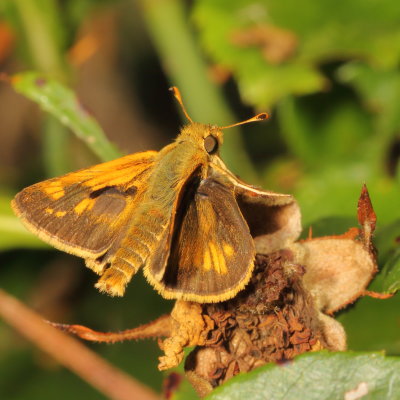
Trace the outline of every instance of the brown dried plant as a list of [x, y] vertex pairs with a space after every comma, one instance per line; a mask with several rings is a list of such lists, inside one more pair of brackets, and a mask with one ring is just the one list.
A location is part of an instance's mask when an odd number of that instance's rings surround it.
[[334, 351], [346, 350], [346, 337], [343, 327], [332, 317], [333, 313], [366, 294], [375, 295], [366, 289], [377, 270], [372, 238], [376, 220], [366, 187], [364, 185], [358, 204], [358, 216], [360, 228], [353, 228], [341, 235], [315, 238], [310, 237], [304, 240], [296, 241], [300, 231], [300, 214], [296, 203], [267, 212], [269, 219], [261, 222], [276, 229], [259, 229], [253, 224], [252, 231], [263, 233], [253, 235], [258, 252], [255, 263], [255, 269], [250, 282], [244, 290], [231, 300], [213, 304], [202, 304], [177, 300], [171, 313], [149, 324], [119, 333], [101, 333], [76, 325], [55, 325], [88, 340], [106, 342], [154, 337], [164, 337], [158, 344], [165, 354], [160, 357], [159, 369], [163, 370], [175, 367], [183, 361], [185, 347], [196, 346], [185, 360], [185, 370], [188, 378], [200, 396], [204, 396], [215, 388], [240, 372], [245, 372], [269, 362], [283, 362], [305, 352], [326, 349]]

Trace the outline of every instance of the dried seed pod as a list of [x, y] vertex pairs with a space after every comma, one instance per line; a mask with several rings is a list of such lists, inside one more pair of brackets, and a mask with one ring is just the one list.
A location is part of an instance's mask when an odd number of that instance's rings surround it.
[[[185, 366], [189, 378], [201, 396], [240, 372], [246, 372], [267, 362], [287, 360], [306, 351], [313, 351], [325, 348], [337, 350], [335, 342], [327, 340], [326, 328], [330, 324], [320, 319], [320, 314], [315, 305], [313, 298], [303, 285], [302, 281], [305, 270], [303, 266], [295, 263], [293, 251], [281, 250], [266, 256], [258, 255], [256, 259], [256, 268], [250, 283], [236, 298], [222, 303], [191, 306], [186, 302], [177, 302], [173, 312], [175, 326], [174, 333], [176, 337], [169, 338], [161, 344], [166, 354], [161, 360], [161, 368], [170, 367], [177, 362], [176, 354], [184, 350], [177, 347], [177, 343], [195, 343], [199, 346], [188, 356]], [[198, 329], [192, 329], [196, 336], [189, 339], [187, 326], [196, 326], [197, 322]], [[344, 335], [340, 342], [345, 342]], [[201, 307], [201, 318], [199, 313]]]
[[268, 362], [280, 362], [291, 359], [301, 353], [323, 349], [338, 351], [346, 349], [346, 336], [342, 325], [327, 314], [343, 307], [366, 293], [366, 288], [376, 271], [375, 252], [371, 241], [376, 219], [365, 186], [358, 205], [358, 212], [361, 229], [353, 228], [343, 235], [309, 239], [295, 243], [300, 231], [300, 212], [296, 201], [282, 202], [276, 194], [271, 194], [268, 201], [257, 203], [259, 199], [238, 195], [238, 202], [249, 226], [258, 251], [255, 262], [255, 267], [249, 284], [234, 298], [224, 302], [205, 304], [177, 300], [171, 314], [141, 327], [118, 333], [99, 333], [80, 326], [62, 326], [63, 329], [89, 340], [110, 342], [127, 339], [151, 337], [167, 337], [158, 343], [165, 354], [160, 359], [159, 369], [166, 369], [176, 366], [182, 361], [185, 347], [196, 346], [187, 358], [185, 364], [186, 374], [200, 396], [205, 396], [214, 388], [240, 372], [246, 372]]

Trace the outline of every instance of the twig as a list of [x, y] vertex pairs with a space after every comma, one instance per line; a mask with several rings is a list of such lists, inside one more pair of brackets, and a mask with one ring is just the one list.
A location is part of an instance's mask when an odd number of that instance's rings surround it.
[[367, 296], [372, 298], [384, 300], [393, 297], [395, 293], [381, 293], [373, 291], [365, 290], [362, 293], [363, 296]]
[[152, 338], [167, 337], [171, 335], [172, 329], [172, 323], [170, 315], [164, 315], [152, 322], [135, 328], [117, 332], [103, 332], [95, 331], [82, 325], [72, 325], [56, 323], [50, 321], [46, 321], [54, 327], [60, 330], [77, 336], [85, 340], [90, 341], [106, 343], [112, 343], [133, 340]]
[[0, 316], [10, 325], [39, 348], [49, 354], [60, 363], [71, 370], [109, 398], [115, 400], [155, 400], [160, 398], [157, 394], [147, 387], [113, 366], [73, 338], [54, 328], [42, 320], [42, 318], [13, 297], [0, 289]]

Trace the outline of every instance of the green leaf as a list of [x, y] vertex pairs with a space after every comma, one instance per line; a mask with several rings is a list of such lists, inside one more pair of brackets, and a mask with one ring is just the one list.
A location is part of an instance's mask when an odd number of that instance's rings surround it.
[[378, 260], [381, 265], [387, 262], [388, 259], [399, 246], [400, 230], [400, 219], [398, 219], [393, 222], [387, 225], [380, 227], [375, 234], [374, 243], [378, 250]]
[[312, 237], [318, 237], [335, 235], [339, 235], [349, 230], [350, 228], [359, 226], [356, 217], [327, 217], [316, 221], [312, 223], [308, 226], [304, 227], [301, 237], [301, 239], [307, 239], [309, 232], [310, 227], [311, 229]]
[[261, 367], [247, 374], [238, 375], [211, 393], [206, 399], [211, 400], [230, 400], [251, 398], [251, 400], [279, 399], [292, 400], [304, 399], [311, 400], [364, 399], [375, 399], [379, 400], [400, 398], [400, 358], [386, 357], [377, 353], [335, 353], [321, 352], [304, 354], [294, 360], [281, 365], [271, 364]]
[[199, 399], [199, 397], [190, 383], [186, 377], [183, 377], [183, 379], [179, 386], [178, 390], [171, 395], [173, 396], [169, 399], [171, 400], [195, 400]]
[[[190, 383], [187, 377], [185, 376], [184, 363], [180, 363], [179, 365], [169, 370], [164, 372], [163, 387], [163, 393], [165, 398], [171, 400], [197, 400], [199, 397]], [[194, 350], [193, 346], [184, 348], [184, 359]]]
[[[400, 17], [400, 8], [395, 0], [386, 0], [383, 6], [380, 0], [363, 1], [353, 0], [350, 5], [346, 2], [338, 2], [333, 0], [304, 2], [298, 7], [288, 0], [262, 0], [255, 2], [251, 0], [200, 0], [195, 2], [194, 15], [204, 46], [214, 60], [230, 69], [233, 73], [246, 100], [260, 107], [265, 107], [274, 103], [289, 94], [305, 94], [323, 90], [327, 82], [317, 67], [333, 60], [361, 59], [381, 69], [396, 68], [400, 59], [400, 32], [398, 28], [398, 21]], [[268, 58], [268, 46], [278, 45], [280, 40], [285, 40], [278, 31], [266, 32], [261, 30], [267, 27], [278, 28], [292, 34], [298, 40], [290, 53], [275, 61]], [[247, 38], [241, 46], [234, 39], [238, 32], [245, 32]]]
[[32, 234], [24, 227], [22, 223], [13, 213], [10, 205], [12, 198], [1, 194], [0, 199], [0, 250], [6, 250], [14, 248], [19, 248], [23, 247], [28, 248], [48, 248], [49, 246]]
[[394, 321], [398, 320], [400, 305], [400, 292], [388, 299], [383, 300], [367, 297], [362, 297], [354, 304], [341, 312], [337, 319], [344, 327], [347, 335], [348, 348], [357, 351], [375, 351], [376, 349], [383, 350], [390, 355], [400, 355], [400, 351], [399, 330], [398, 326]]
[[300, 205], [303, 219], [305, 225], [325, 217], [340, 216], [355, 216], [356, 214], [358, 199], [360, 195], [362, 184], [366, 183], [369, 191], [374, 209], [377, 215], [379, 224], [385, 224], [395, 219], [400, 218], [400, 208], [398, 207], [400, 195], [400, 186], [385, 177], [373, 176], [368, 165], [360, 162], [358, 163], [344, 163], [341, 165], [334, 165], [328, 168], [317, 168], [307, 175], [301, 178], [297, 183], [294, 194]]
[[384, 266], [380, 274], [382, 281], [382, 287], [381, 291], [385, 293], [394, 293], [400, 289], [400, 247], [398, 247], [394, 254], [389, 259]]
[[372, 130], [369, 114], [357, 103], [346, 95], [326, 102], [327, 95], [322, 98], [316, 97], [312, 103], [296, 99], [290, 96], [285, 99], [278, 104], [278, 117], [286, 142], [292, 153], [299, 157], [304, 164], [313, 167], [345, 162], [352, 162], [368, 158], [364, 144], [370, 138]]
[[374, 237], [374, 244], [377, 249], [378, 263], [380, 271], [371, 284], [369, 289], [373, 291], [387, 293], [395, 293], [400, 287], [400, 247], [399, 243], [400, 233], [400, 219], [390, 224], [384, 226], [378, 229]]
[[[255, 6], [251, 1], [206, 0], [196, 2], [193, 15], [196, 22], [200, 29], [201, 39], [206, 49], [217, 63], [222, 64], [233, 72], [245, 101], [256, 105], [260, 108], [265, 108], [290, 93], [302, 94], [311, 93], [322, 89], [325, 84], [325, 80], [320, 73], [311, 64], [296, 61], [274, 65], [266, 62], [259, 47], [251, 46], [240, 46], [234, 43], [233, 37], [237, 32], [259, 24], [266, 24], [270, 22], [269, 17], [268, 2], [264, 1], [258, 2]], [[257, 17], [253, 19], [256, 12]]]
[[368, 107], [376, 113], [375, 133], [366, 144], [367, 145], [365, 153], [368, 154], [370, 165], [384, 165], [386, 160], [388, 147], [393, 143], [400, 127], [400, 74], [398, 69], [382, 71], [359, 62], [353, 62], [341, 67], [338, 71], [338, 77], [344, 83], [353, 85]]
[[120, 152], [109, 142], [100, 126], [97, 122], [82, 106], [73, 92], [56, 80], [45, 78], [41, 74], [34, 72], [26, 72], [13, 76], [12, 83], [16, 91], [37, 103], [42, 109], [48, 112], [58, 119], [62, 124], [70, 128], [78, 138], [84, 141], [93, 152], [103, 161], [111, 160], [121, 156]]
[[[221, 91], [209, 78], [208, 67], [193, 35], [192, 29], [188, 22], [185, 4], [178, 0], [172, 0], [160, 2], [152, 2], [141, 0], [140, 4], [149, 34], [167, 72], [170, 81], [180, 88], [188, 113], [194, 120], [224, 126], [237, 121], [224, 100]], [[247, 154], [243, 151], [244, 147], [238, 128], [232, 128], [225, 137], [221, 153], [227, 165], [235, 172], [255, 183], [257, 179], [257, 174]]]
[[[400, 73], [397, 69], [382, 71], [378, 70], [360, 62], [352, 62], [338, 68], [337, 75], [340, 81], [344, 83], [353, 85], [354, 87], [370, 108], [376, 111], [387, 108], [397, 108], [400, 101]], [[400, 122], [400, 116], [396, 115], [397, 122]]]

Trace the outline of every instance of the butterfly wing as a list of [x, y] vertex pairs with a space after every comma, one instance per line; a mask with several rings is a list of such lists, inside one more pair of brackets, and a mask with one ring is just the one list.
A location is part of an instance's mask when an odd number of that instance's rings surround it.
[[[234, 194], [234, 186], [222, 175], [215, 172], [211, 176], [199, 182], [188, 182], [179, 205], [170, 240], [171, 251], [167, 260], [163, 260], [161, 254], [153, 259], [145, 268], [145, 274], [150, 282], [167, 298], [180, 298], [185, 300], [201, 302], [218, 302], [231, 298], [245, 286], [249, 280], [254, 266], [255, 249], [249, 230], [236, 201]], [[165, 262], [166, 267], [160, 270], [160, 266]]]
[[283, 248], [297, 240], [302, 230], [300, 209], [295, 199], [290, 195], [261, 190], [261, 189], [245, 184], [238, 180], [234, 182], [235, 192], [235, 196], [241, 211], [248, 225], [258, 253], [268, 254]]
[[109, 247], [122, 235], [133, 210], [142, 197], [145, 188], [143, 184], [152, 170], [157, 152], [150, 151], [127, 156], [35, 184], [18, 193], [11, 204], [15, 212], [22, 220], [29, 230], [38, 235], [41, 239], [62, 250], [87, 259], [87, 265], [91, 266], [90, 260], [94, 260], [106, 252]]
[[258, 253], [268, 254], [283, 248], [297, 240], [301, 232], [301, 215], [299, 206], [293, 196], [264, 190], [245, 183], [229, 171], [223, 162], [219, 157], [215, 157], [211, 166], [221, 173], [233, 184], [236, 200], [249, 228]]

